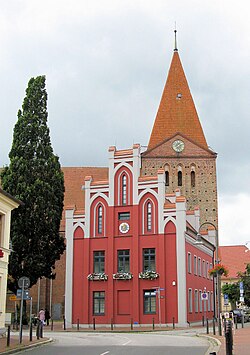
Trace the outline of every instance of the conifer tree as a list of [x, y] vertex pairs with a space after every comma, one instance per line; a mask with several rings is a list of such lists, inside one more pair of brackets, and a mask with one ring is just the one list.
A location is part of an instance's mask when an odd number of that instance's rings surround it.
[[4, 169], [1, 176], [3, 189], [24, 203], [19, 208], [13, 211], [11, 226], [11, 238], [13, 251], [10, 256], [9, 265], [9, 289], [16, 293], [18, 279], [22, 276], [30, 277], [31, 286], [35, 284], [40, 277], [55, 278], [54, 269], [55, 261], [59, 259], [65, 248], [63, 237], [59, 234], [60, 222], [63, 208], [64, 188], [64, 180], [58, 157], [54, 155], [50, 140], [49, 129], [47, 125], [47, 94], [45, 86], [45, 75], [30, 79], [23, 103], [22, 110], [18, 110], [18, 119], [14, 129], [12, 147], [9, 154], [10, 162], [9, 166]]

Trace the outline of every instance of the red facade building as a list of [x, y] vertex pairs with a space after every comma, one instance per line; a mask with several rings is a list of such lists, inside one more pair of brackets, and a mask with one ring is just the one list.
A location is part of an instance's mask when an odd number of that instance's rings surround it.
[[[210, 229], [203, 231], [202, 243], [197, 243], [197, 234], [202, 223], [217, 226], [217, 212], [216, 155], [207, 144], [181, 63], [177, 49], [175, 49], [168, 76], [150, 138], [147, 151], [142, 152], [139, 143], [127, 150], [119, 150], [110, 146], [108, 170], [105, 179], [93, 178], [93, 173], [82, 175], [83, 194], [82, 202], [76, 201], [68, 199], [65, 205], [65, 235], [67, 243], [66, 258], [65, 303], [65, 317], [68, 325], [87, 327], [95, 319], [96, 325], [120, 325], [133, 323], [138, 325], [161, 324], [172, 324], [173, 320], [180, 326], [185, 326], [189, 323], [201, 321], [203, 316], [211, 319], [214, 314], [214, 286], [208, 272], [214, 261], [215, 231]], [[70, 195], [70, 186], [66, 187], [65, 199]]]
[[[160, 169], [155, 177], [140, 177], [141, 160], [140, 145], [134, 145], [132, 149], [119, 151], [114, 147], [109, 148], [109, 181], [93, 181], [90, 176], [85, 178], [85, 210], [75, 212], [73, 206], [66, 209], [67, 266], [66, 271], [65, 316], [68, 323], [75, 325], [79, 322], [83, 326], [90, 324], [95, 320], [96, 324], [130, 324], [131, 320], [136, 324], [152, 324], [153, 320], [157, 323], [170, 324], [174, 320], [179, 325], [187, 325], [187, 322], [200, 321], [206, 310], [206, 315], [211, 318], [214, 310], [213, 283], [207, 271], [212, 267], [214, 246], [204, 239], [203, 245], [197, 244], [196, 239], [197, 229], [199, 225], [199, 210], [186, 212], [186, 200], [177, 189], [175, 194], [165, 194], [165, 171]], [[202, 301], [201, 295], [206, 290], [208, 301]]]

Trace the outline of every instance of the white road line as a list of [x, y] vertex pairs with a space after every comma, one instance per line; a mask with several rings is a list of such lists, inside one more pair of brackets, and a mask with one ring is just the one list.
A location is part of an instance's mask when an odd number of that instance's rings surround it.
[[128, 340], [128, 341], [122, 344], [124, 346], [132, 342], [132, 340]]
[[110, 354], [109, 353], [111, 352], [107, 351], [101, 354], [100, 355]]

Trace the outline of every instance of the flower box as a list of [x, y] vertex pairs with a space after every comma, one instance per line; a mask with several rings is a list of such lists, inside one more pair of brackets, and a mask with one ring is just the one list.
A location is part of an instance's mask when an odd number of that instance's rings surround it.
[[159, 276], [159, 275], [156, 271], [148, 270], [147, 271], [141, 272], [139, 274], [139, 278], [142, 279], [154, 280], [158, 278]]
[[134, 277], [133, 276], [131, 273], [127, 272], [119, 272], [114, 274], [113, 275], [113, 279], [118, 280], [130, 280]]
[[104, 273], [91, 273], [93, 274], [89, 274], [87, 277], [88, 280], [93, 281], [104, 281], [108, 280], [108, 275]]
[[228, 271], [226, 267], [224, 265], [220, 264], [216, 264], [213, 268], [208, 271], [211, 276], [217, 277], [217, 275], [222, 275], [226, 276], [228, 275]]

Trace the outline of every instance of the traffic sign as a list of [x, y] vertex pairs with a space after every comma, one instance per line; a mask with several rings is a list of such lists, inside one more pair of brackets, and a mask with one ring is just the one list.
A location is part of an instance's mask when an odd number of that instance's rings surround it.
[[203, 292], [201, 295], [201, 299], [204, 300], [208, 300], [208, 293], [207, 292]]
[[30, 279], [28, 277], [25, 276], [21, 277], [18, 281], [18, 285], [21, 289], [22, 287], [26, 289], [30, 286]]
[[242, 280], [239, 284], [240, 292], [243, 293], [244, 291], [244, 286]]
[[16, 301], [17, 299], [16, 295], [12, 295], [14, 296], [10, 296], [9, 299], [11, 301]]
[[[30, 299], [29, 290], [24, 290], [23, 293], [23, 300], [28, 300]], [[22, 289], [18, 289], [17, 292], [16, 296], [17, 298], [17, 299], [21, 300], [22, 294]]]
[[228, 306], [229, 303], [228, 294], [224, 294], [224, 305], [227, 306]]

